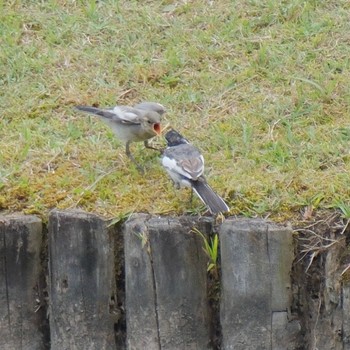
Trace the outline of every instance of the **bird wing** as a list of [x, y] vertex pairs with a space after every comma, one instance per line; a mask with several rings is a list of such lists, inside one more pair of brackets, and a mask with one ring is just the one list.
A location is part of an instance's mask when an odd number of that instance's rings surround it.
[[153, 121], [157, 124], [160, 120], [160, 114], [156, 112], [151, 110], [147, 110], [146, 108], [142, 109], [126, 106], [117, 106], [110, 108], [105, 108], [103, 109], [94, 107], [84, 106], [77, 106], [76, 108], [79, 110], [99, 116], [103, 118], [107, 121], [115, 123], [120, 123], [126, 125], [140, 125], [144, 121], [150, 118], [151, 113], [157, 117], [150, 120], [156, 119]]
[[113, 112], [115, 116], [113, 120], [122, 122], [124, 124], [132, 124], [134, 125], [141, 124], [143, 117], [144, 112], [131, 107], [125, 106], [117, 106], [113, 108]]
[[194, 146], [187, 144], [183, 144], [176, 146], [167, 148], [164, 152], [162, 161], [163, 165], [171, 171], [179, 174], [187, 178], [187, 179], [196, 180], [203, 174], [204, 168], [204, 158], [200, 153]]
[[133, 125], [137, 125], [141, 124], [142, 117], [144, 112], [135, 110], [136, 109], [124, 106], [118, 106], [111, 108], [102, 109], [94, 107], [84, 106], [76, 106], [76, 109], [101, 117], [107, 121], [118, 123]]
[[196, 179], [203, 173], [204, 167], [204, 161], [203, 156], [199, 156], [201, 157], [186, 159], [180, 160], [179, 159], [178, 164], [185, 172], [186, 173], [190, 175], [192, 179]]

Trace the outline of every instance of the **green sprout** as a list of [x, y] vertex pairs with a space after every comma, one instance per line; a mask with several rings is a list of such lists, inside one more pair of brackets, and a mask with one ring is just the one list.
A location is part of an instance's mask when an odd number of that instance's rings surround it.
[[217, 266], [218, 253], [218, 249], [219, 241], [218, 234], [215, 234], [214, 237], [211, 237], [210, 240], [199, 230], [195, 227], [192, 231], [198, 234], [202, 237], [204, 245], [203, 249], [209, 259], [207, 270], [207, 272], [209, 272], [214, 269], [216, 270]]

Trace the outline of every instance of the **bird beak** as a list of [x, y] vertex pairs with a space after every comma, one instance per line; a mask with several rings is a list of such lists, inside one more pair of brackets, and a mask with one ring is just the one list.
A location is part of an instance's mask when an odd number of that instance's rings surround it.
[[155, 123], [153, 127], [154, 131], [159, 135], [161, 134], [161, 127], [160, 123]]

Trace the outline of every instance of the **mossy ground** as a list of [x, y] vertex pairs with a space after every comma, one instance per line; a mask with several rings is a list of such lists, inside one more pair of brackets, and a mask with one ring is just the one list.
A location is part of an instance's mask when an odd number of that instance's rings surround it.
[[[0, 210], [42, 214], [53, 208], [70, 208], [77, 207], [109, 217], [122, 217], [132, 212], [171, 213], [204, 212], [200, 202], [188, 203], [189, 193], [185, 190], [176, 192], [160, 165], [159, 155], [138, 144], [133, 145], [134, 154], [147, 168], [146, 177], [140, 175], [125, 156], [123, 147], [108, 128], [98, 120], [74, 111], [74, 105], [99, 105], [132, 104], [144, 100], [161, 102], [169, 110], [164, 123], [177, 129], [202, 150], [206, 160], [206, 175], [211, 186], [226, 199], [232, 209], [231, 214], [271, 216], [278, 220], [292, 218], [304, 208], [349, 207], [350, 177], [350, 126], [349, 117], [350, 95], [350, 40], [349, 1], [203, 1], [13, 1], [0, 2], [0, 146]], [[160, 137], [156, 143], [165, 144]]]

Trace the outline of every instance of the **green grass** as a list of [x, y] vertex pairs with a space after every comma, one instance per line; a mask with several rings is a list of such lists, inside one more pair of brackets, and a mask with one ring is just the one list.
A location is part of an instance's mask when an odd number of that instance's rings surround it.
[[214, 273], [217, 273], [218, 265], [217, 267], [218, 260], [219, 238], [217, 233], [213, 237], [209, 238], [204, 235], [199, 229], [195, 228], [194, 227], [193, 232], [193, 233], [197, 234], [202, 238], [203, 242], [203, 250], [206, 254], [208, 258], [207, 268], [207, 272], [209, 272], [213, 270]]
[[[0, 210], [45, 214], [50, 209], [79, 207], [109, 217], [117, 217], [140, 211], [155, 213], [181, 213], [202, 208], [199, 201], [189, 204], [187, 190], [176, 192], [160, 165], [157, 153], [143, 149], [141, 144], [132, 145], [136, 158], [147, 166], [147, 178], [142, 177], [130, 163], [112, 132], [97, 119], [75, 112], [72, 106], [97, 104], [101, 106], [135, 103], [144, 100], [157, 101], [169, 108], [165, 123], [174, 126], [203, 151], [206, 161], [206, 175], [211, 186], [226, 199], [235, 214], [271, 216], [278, 220], [295, 217], [302, 207], [316, 204], [317, 208], [339, 207], [340, 202], [348, 203], [350, 188], [350, 123], [349, 119], [350, 91], [349, 1], [239, 1], [98, 1], [13, 1], [0, 2]], [[165, 144], [160, 137], [156, 142]]]

